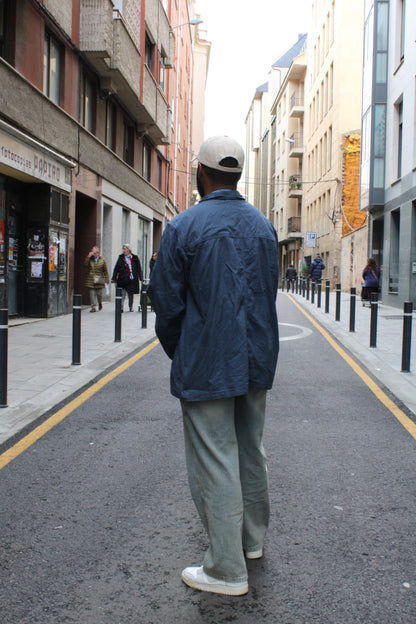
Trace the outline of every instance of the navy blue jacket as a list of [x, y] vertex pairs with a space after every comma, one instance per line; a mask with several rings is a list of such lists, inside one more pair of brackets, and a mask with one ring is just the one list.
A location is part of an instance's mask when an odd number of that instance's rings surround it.
[[322, 272], [325, 268], [325, 265], [322, 260], [318, 255], [313, 261], [310, 266], [309, 272], [313, 280], [314, 279], [321, 279], [322, 273]]
[[174, 396], [189, 401], [210, 400], [243, 395], [249, 390], [267, 390], [272, 386], [279, 347], [276, 302], [278, 279], [278, 243], [275, 228], [257, 209], [245, 201], [238, 191], [220, 190], [203, 197], [200, 202], [175, 217], [165, 228], [148, 289], [148, 293], [156, 313], [156, 332], [165, 351], [172, 360], [171, 375], [171, 391]]

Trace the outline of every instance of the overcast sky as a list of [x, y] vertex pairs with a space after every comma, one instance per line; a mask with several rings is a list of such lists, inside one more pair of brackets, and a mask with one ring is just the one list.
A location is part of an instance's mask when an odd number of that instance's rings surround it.
[[267, 81], [270, 68], [298, 39], [298, 34], [308, 32], [311, 0], [196, 0], [196, 9], [203, 21], [199, 29], [207, 31], [207, 39], [212, 43], [211, 50], [206, 95], [205, 128], [205, 138], [219, 134], [225, 134], [237, 138], [245, 149], [245, 120], [256, 89]]

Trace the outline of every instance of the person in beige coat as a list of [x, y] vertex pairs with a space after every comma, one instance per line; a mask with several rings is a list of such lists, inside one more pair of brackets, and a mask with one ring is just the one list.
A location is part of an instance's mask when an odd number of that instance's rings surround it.
[[109, 283], [109, 274], [105, 259], [100, 254], [99, 248], [94, 245], [85, 260], [84, 263], [88, 270], [88, 274], [86, 280], [85, 285], [89, 290], [91, 307], [90, 312], [95, 312], [102, 309], [102, 293], [105, 285]]

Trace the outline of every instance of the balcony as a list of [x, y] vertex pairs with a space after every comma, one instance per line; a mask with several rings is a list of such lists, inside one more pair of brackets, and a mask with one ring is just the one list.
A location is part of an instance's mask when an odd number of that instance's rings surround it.
[[295, 91], [292, 95], [290, 100], [290, 104], [289, 117], [294, 118], [299, 118], [303, 117], [304, 113], [304, 99], [303, 95]]
[[80, 50], [85, 53], [88, 58], [97, 70], [105, 70], [106, 61], [111, 58], [113, 51], [113, 5], [111, 0], [81, 0], [80, 15]]
[[288, 140], [290, 144], [289, 153], [289, 157], [302, 158], [304, 154], [304, 141], [303, 132], [297, 132], [292, 134]]
[[293, 235], [298, 235], [297, 238], [301, 233], [301, 217], [299, 216], [295, 216], [288, 218], [288, 228], [287, 232], [289, 237], [297, 237]]
[[289, 177], [289, 185], [288, 196], [292, 198], [297, 198], [302, 197], [303, 194], [301, 177], [300, 174], [294, 174]]
[[[168, 142], [170, 130], [170, 110], [162, 91], [148, 68], [144, 65], [143, 86], [143, 95], [141, 101], [141, 78], [142, 56], [124, 19], [118, 11], [113, 10], [112, 0], [81, 0], [80, 49], [99, 76], [102, 92], [115, 94], [137, 122], [137, 131], [146, 132], [156, 144]], [[170, 33], [166, 32], [167, 43]]]

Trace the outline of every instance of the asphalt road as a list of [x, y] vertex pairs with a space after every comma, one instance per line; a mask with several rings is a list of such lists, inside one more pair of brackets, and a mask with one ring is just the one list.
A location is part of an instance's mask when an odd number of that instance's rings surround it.
[[0, 471], [1, 518], [0, 577], [0, 624], [261, 624], [416, 624], [416, 442], [335, 350], [285, 295], [279, 295], [278, 304], [282, 341], [275, 387], [269, 394], [265, 442], [269, 463], [272, 516], [263, 560], [248, 562], [250, 591], [246, 597], [234, 598], [203, 593], [185, 587], [179, 578], [183, 567], [200, 563], [207, 540], [190, 498], [184, 461], [182, 427], [179, 404], [169, 393], [169, 362], [159, 345], [104, 387]]

